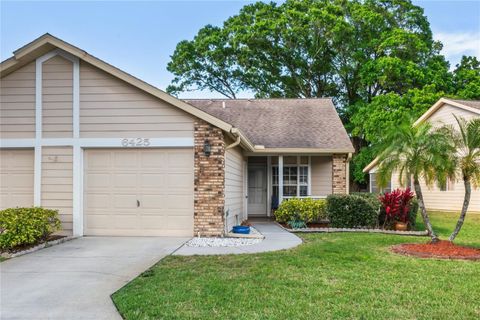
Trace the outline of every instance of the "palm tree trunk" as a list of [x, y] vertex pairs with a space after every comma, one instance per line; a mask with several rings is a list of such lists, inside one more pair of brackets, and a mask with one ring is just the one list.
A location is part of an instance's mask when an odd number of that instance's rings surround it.
[[450, 235], [449, 239], [452, 243], [458, 234], [463, 225], [468, 208], [470, 200], [471, 194], [471, 186], [470, 179], [464, 177], [464, 182], [465, 192], [463, 205], [461, 213], [456, 226], [452, 234]]
[[431, 238], [432, 242], [438, 242], [439, 240], [437, 236], [434, 232], [433, 228], [429, 219], [429, 217], [424, 204], [423, 196], [418, 178], [414, 178], [414, 187], [415, 191], [418, 201], [422, 216], [424, 223]]

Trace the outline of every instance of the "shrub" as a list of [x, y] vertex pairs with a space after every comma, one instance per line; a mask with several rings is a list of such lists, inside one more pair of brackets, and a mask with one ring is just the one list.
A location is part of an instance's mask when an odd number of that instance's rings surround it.
[[378, 208], [374, 206], [372, 201], [369, 201], [364, 197], [357, 195], [331, 195], [327, 197], [326, 206], [326, 210], [328, 218], [332, 227], [343, 228], [348, 228], [367, 227], [372, 228], [376, 226], [379, 212]]
[[61, 225], [60, 221], [58, 218], [58, 210], [46, 209], [39, 207], [32, 207], [28, 208], [11, 208], [0, 211], [0, 249], [7, 250], [20, 246], [34, 244], [46, 239], [50, 234], [60, 229]]
[[319, 199], [305, 198], [301, 199], [297, 198], [291, 198], [293, 199], [284, 200], [275, 212], [275, 217], [277, 221], [286, 223], [292, 221], [302, 221], [306, 223], [317, 221], [321, 220], [326, 218], [325, 205], [325, 199]]
[[369, 202], [372, 206], [378, 210], [380, 209], [382, 205], [379, 199], [379, 195], [378, 193], [362, 192], [358, 192], [354, 193], [351, 193], [349, 194], [361, 197]]

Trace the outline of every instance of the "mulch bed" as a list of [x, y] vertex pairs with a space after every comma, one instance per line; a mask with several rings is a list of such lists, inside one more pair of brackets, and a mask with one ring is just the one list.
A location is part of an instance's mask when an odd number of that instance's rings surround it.
[[461, 246], [456, 245], [452, 242], [443, 240], [435, 243], [419, 244], [402, 244], [393, 246], [392, 251], [396, 253], [406, 255], [424, 258], [453, 259], [468, 260], [480, 260], [480, 249]]

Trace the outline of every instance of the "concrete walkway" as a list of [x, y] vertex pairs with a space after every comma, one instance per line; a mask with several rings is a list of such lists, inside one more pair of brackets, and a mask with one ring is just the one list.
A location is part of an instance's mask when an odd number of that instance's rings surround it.
[[111, 300], [110, 295], [161, 259], [182, 245], [189, 238], [159, 237], [84, 237], [0, 263], [0, 319], [86, 319], [99, 320], [104, 319], [113, 320], [121, 318]]
[[295, 235], [283, 229], [276, 224], [270, 221], [263, 221], [261, 222], [254, 222], [253, 226], [261, 233], [265, 236], [265, 239], [260, 243], [252, 245], [237, 247], [193, 247], [183, 246], [172, 254], [177, 255], [214, 255], [235, 254], [256, 253], [281, 250], [295, 247], [302, 243], [301, 239]]

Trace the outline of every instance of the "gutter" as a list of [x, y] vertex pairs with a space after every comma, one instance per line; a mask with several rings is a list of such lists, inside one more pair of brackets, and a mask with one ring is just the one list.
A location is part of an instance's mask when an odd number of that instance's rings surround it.
[[232, 135], [236, 136], [236, 141], [231, 144], [227, 146], [226, 146], [225, 150], [227, 150], [233, 148], [237, 146], [241, 143], [241, 137], [236, 128], [232, 128], [231, 131]]

